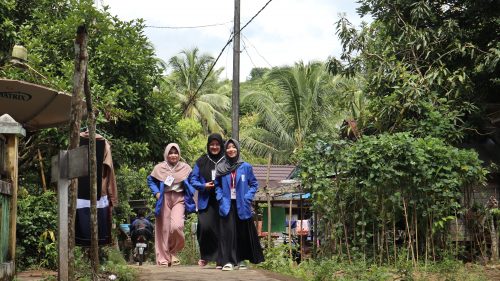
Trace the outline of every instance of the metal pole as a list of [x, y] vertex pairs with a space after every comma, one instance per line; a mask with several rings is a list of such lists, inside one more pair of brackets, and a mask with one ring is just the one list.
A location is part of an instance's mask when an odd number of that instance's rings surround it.
[[239, 86], [240, 64], [240, 0], [235, 0], [234, 11], [234, 26], [233, 33], [234, 31], [233, 50], [233, 69], [232, 92], [232, 138], [233, 138], [239, 141]]
[[[57, 180], [58, 202], [58, 264], [59, 262], [58, 271], [58, 281], [64, 281], [69, 280], [69, 267], [68, 263], [69, 255], [68, 249], [69, 245], [69, 237], [68, 233], [69, 217], [68, 213], [69, 199], [69, 191], [70, 179], [67, 178], [67, 172], [62, 170], [68, 170], [68, 151], [63, 150], [59, 152], [57, 164]], [[52, 167], [56, 166], [54, 162]]]

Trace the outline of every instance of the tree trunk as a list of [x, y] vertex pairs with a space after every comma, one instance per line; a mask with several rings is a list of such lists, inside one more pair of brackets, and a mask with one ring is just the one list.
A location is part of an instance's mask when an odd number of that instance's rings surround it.
[[490, 221], [490, 225], [491, 243], [491, 260], [494, 261], [498, 261], [499, 257], [498, 244], [498, 236], [497, 231], [494, 224], [494, 219], [492, 215], [489, 220]]
[[[78, 147], [80, 139], [79, 133], [81, 122], [81, 100], [84, 84], [84, 80], [87, 67], [88, 57], [86, 48], [87, 46], [87, 34], [85, 26], [79, 26], [77, 29], [77, 34], [74, 45], [75, 49], [75, 58], [74, 62], [75, 68], [73, 78], [73, 87], [71, 107], [70, 126], [70, 133], [68, 150]], [[75, 280], [75, 274], [74, 270], [75, 266], [74, 259], [75, 237], [76, 201], [77, 203], [77, 179], [72, 179], [69, 189], [68, 216], [68, 270], [69, 280]]]
[[494, 209], [498, 208], [498, 202], [495, 197], [491, 196], [489, 199], [487, 207], [487, 221], [488, 221], [491, 240], [491, 261], [498, 261], [499, 257], [498, 244], [498, 235], [494, 222], [495, 219], [493, 214], [491, 212], [492, 209]]
[[90, 199], [91, 212], [90, 216], [91, 220], [91, 244], [90, 253], [93, 276], [93, 280], [98, 280], [99, 265], [98, 248], [98, 237], [97, 214], [97, 177], [96, 154], [96, 128], [95, 117], [92, 105], [92, 99], [89, 86], [87, 73], [85, 73], [85, 78], [84, 89], [87, 107], [89, 134], [89, 150], [90, 154], [89, 157], [90, 167], [89, 171], [90, 183]]
[[408, 237], [408, 242], [409, 248], [411, 252], [412, 262], [414, 267], [416, 267], [415, 253], [414, 252], [412, 240], [411, 231], [408, 219], [408, 215], [406, 202], [404, 198], [403, 199], [404, 215], [405, 219]]

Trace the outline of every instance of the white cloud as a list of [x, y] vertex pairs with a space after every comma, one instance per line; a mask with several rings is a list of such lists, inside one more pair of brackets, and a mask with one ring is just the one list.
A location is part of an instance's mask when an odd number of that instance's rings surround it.
[[[362, 21], [355, 12], [356, 0], [342, 1], [314, 0], [274, 0], [254, 19], [242, 33], [240, 64], [240, 80], [244, 81], [254, 66], [261, 67], [292, 65], [297, 61], [326, 60], [328, 56], [340, 54], [340, 43], [335, 33], [335, 23], [339, 17], [339, 13], [346, 13], [349, 20], [357, 25]], [[124, 20], [143, 18], [148, 26], [194, 26], [221, 23], [227, 24], [214, 27], [191, 29], [167, 29], [147, 28], [146, 33], [155, 47], [158, 56], [165, 61], [176, 55], [183, 49], [198, 47], [200, 51], [216, 57], [228, 40], [232, 27], [232, 23], [225, 23], [233, 20], [234, 0], [217, 0], [205, 1], [185, 0], [181, 1], [157, 0], [134, 1], [130, 0], [100, 0], [101, 4], [110, 6], [110, 13]], [[265, 5], [268, 0], [241, 0], [241, 27]], [[217, 67], [223, 67], [227, 70], [222, 74], [223, 78], [232, 78], [232, 45], [230, 45], [220, 58]]]

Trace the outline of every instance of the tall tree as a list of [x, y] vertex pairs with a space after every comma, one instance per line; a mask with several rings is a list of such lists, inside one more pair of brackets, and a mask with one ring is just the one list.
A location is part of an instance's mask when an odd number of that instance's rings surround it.
[[169, 65], [172, 69], [172, 73], [166, 77], [163, 89], [174, 95], [179, 103], [180, 108], [183, 113], [183, 117], [198, 119], [202, 124], [205, 132], [222, 132], [229, 127], [229, 120], [225, 114], [231, 105], [231, 100], [226, 94], [218, 89], [221, 85], [218, 81], [218, 77], [222, 69], [217, 70], [209, 73], [210, 68], [214, 62], [214, 58], [207, 54], [199, 54], [199, 48], [193, 48], [193, 49], [181, 51], [180, 55], [173, 57], [169, 60]]
[[370, 101], [372, 132], [382, 132], [411, 131], [416, 135], [441, 137], [453, 142], [462, 139], [466, 134], [491, 133], [491, 128], [484, 112], [491, 103], [498, 102], [499, 83], [498, 83], [500, 43], [498, 32], [500, 28], [499, 13], [500, 9], [498, 1], [409, 1], [388, 2], [381, 0], [362, 0], [359, 11], [362, 15], [371, 14], [375, 21], [369, 26], [363, 26], [361, 31], [356, 31], [344, 17], [339, 21], [337, 31], [342, 41], [344, 50], [339, 60], [331, 60], [330, 69], [333, 73], [353, 74], [358, 71], [367, 77], [367, 83], [363, 90]]
[[[112, 141], [114, 158], [117, 165], [126, 162], [138, 164], [151, 161], [163, 150], [165, 138], [174, 140], [177, 134], [175, 125], [179, 119], [179, 115], [172, 102], [152, 90], [160, 84], [164, 67], [161, 62], [155, 55], [154, 49], [144, 34], [144, 24], [143, 20], [123, 21], [111, 15], [107, 9], [97, 11], [92, 0], [59, 0], [55, 1], [43, 0], [41, 1], [14, 1], [7, 14], [0, 13], [1, 21], [14, 23], [13, 33], [8, 33], [10, 45], [0, 52], [0, 76], [8, 78], [24, 80], [48, 86], [61, 91], [71, 92], [71, 86], [73, 67], [73, 43], [76, 26], [86, 23], [89, 33], [89, 80], [96, 109], [100, 112], [97, 121], [98, 131]], [[22, 151], [23, 158], [29, 162], [37, 147], [42, 148], [42, 155], [54, 155], [56, 150], [67, 145], [67, 138], [62, 130], [47, 129], [30, 135], [25, 143], [27, 150]], [[14, 42], [22, 44], [28, 48], [28, 64], [30, 68], [23, 70], [12, 67], [7, 60], [7, 52]]]

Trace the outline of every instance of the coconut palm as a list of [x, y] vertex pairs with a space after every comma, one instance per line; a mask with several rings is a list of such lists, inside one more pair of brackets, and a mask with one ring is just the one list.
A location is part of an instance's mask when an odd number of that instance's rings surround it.
[[[209, 55], [205, 54], [200, 55], [197, 47], [192, 49], [180, 51], [180, 55], [173, 57], [169, 60], [169, 65], [172, 70], [171, 74], [165, 78], [163, 86], [164, 90], [169, 92], [175, 96], [179, 103], [184, 118], [193, 118], [200, 121], [206, 133], [213, 132], [222, 132], [228, 127], [230, 122], [224, 113], [229, 110], [231, 104], [231, 100], [225, 93], [224, 83], [218, 82], [218, 77], [222, 70], [222, 68], [211, 72], [207, 75], [215, 59]], [[200, 86], [205, 78], [204, 86]]]
[[307, 135], [318, 130], [322, 126], [324, 121], [331, 121], [331, 119], [325, 120], [324, 116], [333, 115], [332, 109], [324, 105], [325, 97], [329, 92], [332, 76], [328, 75], [323, 64], [318, 62], [313, 62], [306, 64], [298, 61], [294, 66], [274, 69], [267, 73], [264, 80], [257, 88], [254, 84], [253, 90], [243, 91], [242, 98], [242, 103], [250, 103], [260, 118], [254, 122], [259, 126], [250, 126], [242, 131], [242, 142], [245, 147], [258, 155], [264, 156], [269, 153], [273, 154], [278, 162], [285, 161], [294, 150], [301, 147]]

